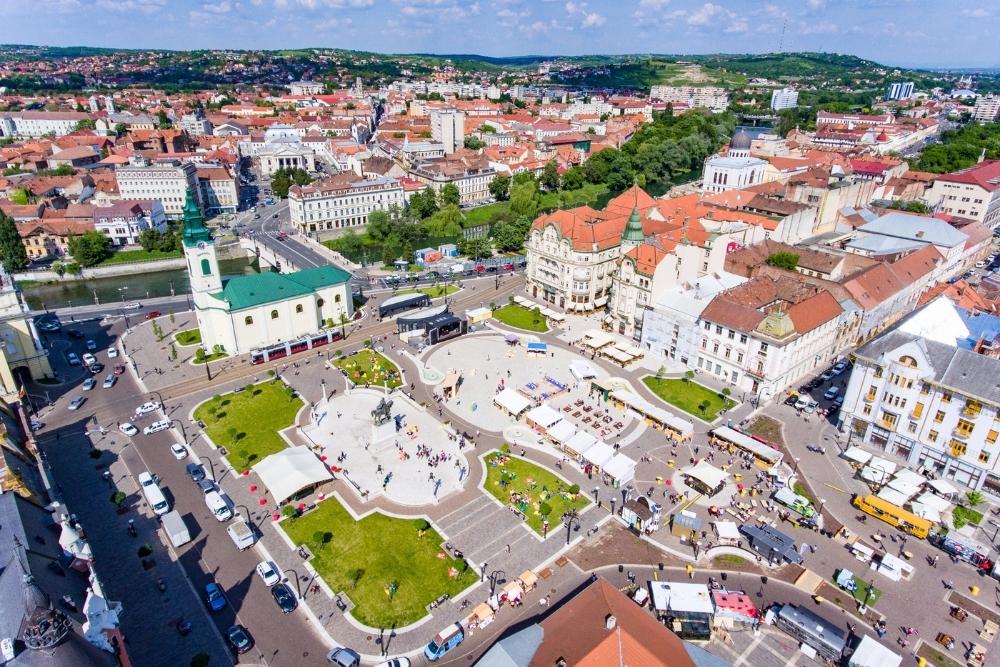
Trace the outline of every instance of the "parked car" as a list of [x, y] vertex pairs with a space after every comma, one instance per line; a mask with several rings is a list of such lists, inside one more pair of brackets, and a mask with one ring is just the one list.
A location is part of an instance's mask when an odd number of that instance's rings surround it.
[[[405, 657], [400, 657], [396, 658], [393, 658], [378, 664], [376, 667], [410, 667], [411, 665], [409, 658]], [[645, 590], [644, 588], [639, 590]]]
[[784, 404], [786, 405], [795, 407], [799, 399], [798, 395], [790, 395], [784, 400]]
[[256, 571], [266, 586], [270, 587], [276, 584], [281, 580], [281, 576], [277, 569], [272, 562], [268, 560], [263, 560], [256, 567]]
[[226, 639], [233, 651], [237, 654], [245, 654], [253, 648], [254, 644], [254, 640], [244, 626], [237, 624], [227, 629], [225, 633]]
[[84, 338], [84, 333], [77, 329], [68, 329], [66, 332], [69, 337], [77, 339], [81, 339]]
[[195, 482], [204, 495], [219, 490], [217, 486], [214, 481], [206, 478], [201, 479]]
[[809, 403], [811, 402], [809, 398], [804, 396], [797, 397], [793, 406], [797, 410], [804, 410]]
[[835, 375], [839, 375], [846, 371], [849, 365], [848, 361], [841, 361], [834, 365], [832, 369]]
[[215, 582], [211, 582], [205, 585], [205, 593], [206, 603], [213, 612], [218, 612], [225, 608], [227, 603], [221, 588]]
[[811, 414], [815, 412], [818, 407], [818, 403], [814, 400], [809, 400], [806, 405], [806, 406], [801, 410], [807, 414]]
[[206, 475], [204, 467], [200, 464], [194, 463], [188, 463], [185, 470], [194, 483], [198, 483], [206, 479]]
[[113, 373], [117, 376], [118, 376], [122, 375], [125, 371], [125, 369], [124, 365], [115, 365], [113, 369]]
[[129, 310], [136, 310], [141, 309], [142, 305], [140, 302], [131, 302], [124, 305], [123, 308]]
[[109, 388], [113, 387], [117, 379], [113, 373], [107, 375], [104, 380], [102, 384], [103, 388]]
[[119, 355], [117, 348], [113, 347], [109, 347], [107, 352], [108, 358], [111, 359], [117, 358]]
[[137, 407], [135, 411], [135, 415], [140, 416], [154, 411], [160, 407], [159, 402], [149, 401], [144, 403]]
[[170, 449], [174, 457], [178, 460], [182, 460], [187, 457], [188, 453], [187, 449], [184, 445], [180, 444], [172, 444]]
[[838, 408], [839, 408], [843, 405], [844, 401], [845, 400], [843, 395], [839, 395], [834, 399], [833, 404]]
[[161, 311], [153, 310], [145, 314], [145, 320], [151, 320], [159, 317], [162, 315]]
[[810, 381], [805, 385], [808, 391], [812, 391], [822, 385], [823, 381], [817, 378]]
[[146, 435], [152, 434], [170, 428], [172, 421], [168, 419], [158, 420], [147, 426], [143, 429], [143, 433]]
[[83, 361], [88, 367], [93, 364], [97, 363], [96, 357], [91, 353], [87, 352], [82, 357]]
[[77, 396], [72, 399], [69, 404], [68, 407], [69, 410], [74, 411], [78, 409], [84, 403], [86, 399], [81, 396]]
[[89, 351], [96, 351], [97, 349], [97, 345], [95, 341], [91, 339], [88, 339], [85, 344], [86, 349]]
[[271, 587], [271, 593], [275, 601], [283, 613], [290, 613], [297, 608], [297, 601], [293, 592], [286, 584], [278, 583]]
[[326, 656], [328, 662], [339, 667], [359, 667], [361, 658], [359, 654], [355, 651], [349, 648], [343, 647], [337, 647], [329, 651]]
[[82, 390], [87, 391], [92, 390], [96, 386], [96, 382], [93, 377], [89, 377], [82, 383]]
[[837, 386], [831, 386], [824, 394], [824, 398], [827, 400], [833, 400], [839, 394], [840, 388]]
[[36, 320], [36, 325], [38, 329], [44, 332], [55, 332], [60, 330], [61, 326], [60, 321], [53, 319]]
[[104, 365], [99, 362], [95, 361], [88, 366], [88, 370], [92, 375], [96, 375], [100, 373], [104, 370]]
[[80, 359], [75, 352], [69, 352], [66, 357], [67, 361], [69, 365], [74, 366], [80, 365]]
[[826, 371], [820, 375], [820, 379], [824, 382], [828, 381], [833, 378], [835, 374], [832, 369]]
[[129, 422], [122, 422], [119, 427], [122, 433], [128, 436], [134, 436], [138, 433], [138, 429], [133, 425]]

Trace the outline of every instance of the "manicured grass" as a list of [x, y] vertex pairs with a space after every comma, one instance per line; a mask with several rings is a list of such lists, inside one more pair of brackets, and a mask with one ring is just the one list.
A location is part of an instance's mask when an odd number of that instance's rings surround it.
[[420, 293], [425, 294], [432, 298], [436, 298], [450, 295], [459, 291], [461, 289], [454, 285], [437, 285], [437, 286], [400, 290], [395, 294], [401, 294]]
[[400, 370], [396, 365], [380, 353], [367, 349], [362, 349], [356, 354], [335, 360], [334, 365], [346, 371], [349, 379], [357, 385], [364, 385], [385, 386], [390, 389], [396, 388], [402, 384]]
[[[331, 498], [319, 504], [317, 508], [303, 516], [282, 521], [280, 525], [295, 544], [306, 544], [314, 556], [311, 562], [325, 582], [335, 591], [346, 593], [355, 606], [351, 613], [358, 621], [375, 628], [391, 628], [411, 624], [427, 614], [426, 606], [445, 592], [454, 597], [478, 580], [478, 575], [465, 561], [451, 558], [441, 548], [443, 538], [422, 519], [405, 520], [374, 513], [357, 522], [336, 499]], [[396, 592], [390, 597], [390, 584], [395, 584]]]
[[[723, 409], [733, 407], [736, 403], [732, 400], [713, 391], [704, 386], [689, 380], [669, 378], [657, 378], [653, 376], [647, 376], [641, 380], [651, 391], [664, 401], [696, 417], [709, 421], [714, 420]], [[705, 406], [704, 410], [700, 409], [701, 404]]]
[[211, 363], [218, 360], [226, 358], [229, 356], [227, 352], [215, 352], [206, 355], [206, 356], [202, 361], [196, 358], [191, 362], [196, 365], [201, 365], [207, 363]]
[[179, 250], [167, 252], [155, 251], [148, 251], [141, 249], [134, 250], [120, 250], [115, 252], [109, 257], [98, 264], [100, 266], [136, 262], [154, 261], [157, 260], [178, 258], [183, 257], [183, 252]]
[[[856, 585], [856, 589], [853, 593], [853, 597], [859, 602], [864, 603], [869, 586], [869, 583], [859, 577], [852, 575], [852, 578]], [[881, 596], [881, 591], [876, 587], [871, 587], [871, 592], [867, 602], [867, 607], [874, 607]], [[839, 587], [836, 587], [846, 593], [851, 592]], [[831, 580], [836, 584], [836, 579]]]
[[713, 561], [719, 563], [723, 563], [735, 565], [747, 564], [749, 561], [737, 555], [724, 554], [714, 558]]
[[760, 415], [749, 425], [749, 432], [753, 435], [757, 436], [775, 445], [784, 446], [784, 441], [782, 435], [782, 426], [780, 422], [772, 418], [765, 415]]
[[800, 482], [796, 482], [793, 486], [793, 490], [795, 493], [808, 499], [811, 504], [815, 506], [815, 509], [819, 510], [816, 500], [806, 487]]
[[581, 509], [589, 504], [588, 498], [578, 493], [572, 496], [569, 492], [571, 484], [537, 465], [509, 454], [493, 451], [484, 456], [487, 472], [487, 476], [484, 485], [487, 491], [502, 503], [514, 506], [525, 515], [527, 524], [539, 534], [543, 534], [543, 521], [546, 517], [541, 513], [543, 503], [552, 509], [548, 515], [549, 535], [562, 527], [561, 516], [570, 509]]
[[196, 328], [178, 332], [175, 335], [176, 343], [182, 346], [189, 346], [199, 344], [201, 343], [201, 336], [200, 329]]
[[217, 446], [228, 448], [227, 458], [234, 468], [241, 470], [254, 465], [267, 456], [282, 450], [288, 446], [277, 432], [292, 425], [296, 415], [304, 403], [282, 381], [270, 381], [265, 383], [250, 385], [249, 389], [214, 397], [198, 406], [194, 413], [194, 418], [205, 422], [205, 432]]
[[548, 327], [545, 317], [541, 314], [517, 304], [508, 304], [498, 309], [493, 312], [493, 317], [503, 323], [515, 328], [535, 332], [548, 332]]
[[952, 519], [955, 528], [960, 528], [967, 524], [971, 524], [978, 525], [982, 522], [983, 514], [977, 510], [971, 509], [961, 505], [957, 505], [953, 510]]

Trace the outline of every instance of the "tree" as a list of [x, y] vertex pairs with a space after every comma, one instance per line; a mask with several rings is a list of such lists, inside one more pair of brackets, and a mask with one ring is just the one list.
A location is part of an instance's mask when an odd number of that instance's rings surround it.
[[560, 182], [557, 165], [555, 160], [551, 160], [547, 162], [539, 179], [541, 186], [547, 190], [554, 190], [558, 189]]
[[511, 182], [510, 176], [503, 174], [497, 174], [489, 185], [489, 193], [498, 201], [503, 201], [509, 198], [509, 190]]
[[453, 183], [448, 183], [441, 188], [439, 197], [440, 201], [440, 207], [443, 208], [447, 206], [453, 205], [457, 206], [460, 201], [460, 192], [457, 186]]
[[96, 124], [94, 120], [90, 118], [85, 118], [77, 122], [74, 129], [78, 131], [83, 130], [96, 130]]
[[172, 123], [165, 111], [161, 109], [161, 110], [157, 112], [158, 128], [161, 129], [168, 129], [172, 127]]
[[0, 210], [0, 261], [9, 272], [20, 272], [28, 265], [27, 255], [15, 223], [13, 219]]
[[585, 180], [583, 172], [579, 166], [573, 166], [564, 172], [562, 176], [562, 187], [566, 190], [576, 190], [582, 188]]
[[79, 265], [83, 267], [94, 266], [110, 256], [109, 242], [108, 237], [98, 231], [88, 231], [82, 235], [71, 237], [68, 244], [70, 254]]
[[490, 244], [487, 239], [475, 238], [477, 239], [463, 239], [458, 242], [458, 249], [461, 254], [475, 260], [490, 256], [492, 255]]
[[537, 185], [533, 179], [523, 183], [517, 184], [515, 178], [515, 185], [512, 186], [510, 199], [509, 210], [511, 214], [517, 217], [527, 217], [533, 219], [537, 213], [540, 204], [540, 200]]
[[472, 150], [480, 150], [486, 146], [485, 142], [477, 137], [473, 136], [469, 136], [464, 138], [464, 148]]
[[409, 208], [413, 215], [421, 219], [429, 217], [438, 209], [436, 196], [430, 188], [424, 190], [413, 194], [410, 199]]
[[127, 125], [124, 123], [117, 123], [114, 127], [114, 132], [117, 137], [122, 137], [127, 131]]
[[308, 185], [313, 180], [309, 173], [300, 168], [283, 168], [276, 171], [272, 175], [272, 190], [275, 195], [284, 198], [288, 196], [288, 191], [292, 185], [297, 185], [301, 186]]
[[145, 251], [150, 252], [158, 249], [162, 241], [162, 235], [157, 229], [149, 228], [141, 232], [138, 237], [138, 241], [140, 245]]
[[973, 508], [979, 505], [983, 504], [985, 499], [982, 493], [977, 491], [970, 491], [966, 493], [966, 501], [969, 506]]
[[513, 252], [521, 249], [526, 237], [514, 224], [503, 222], [495, 226], [493, 232], [493, 241], [498, 251], [505, 252]]
[[770, 255], [766, 260], [766, 264], [776, 267], [792, 271], [796, 269], [799, 258], [799, 255], [791, 252], [782, 251]]
[[382, 210], [375, 210], [369, 213], [368, 220], [367, 232], [370, 238], [375, 241], [381, 241], [389, 237], [393, 230], [393, 226], [388, 213]]

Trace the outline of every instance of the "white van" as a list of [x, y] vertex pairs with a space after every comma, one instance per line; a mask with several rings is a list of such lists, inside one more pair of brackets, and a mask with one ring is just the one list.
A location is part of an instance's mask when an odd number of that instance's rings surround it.
[[204, 495], [206, 505], [218, 522], [225, 522], [232, 518], [233, 512], [225, 498], [217, 491], [212, 491]]
[[145, 498], [156, 515], [164, 515], [170, 511], [170, 507], [168, 502], [152, 476], [149, 472], [144, 472], [137, 476]]
[[143, 433], [147, 435], [161, 431], [170, 428], [172, 422], [168, 419], [165, 419], [154, 422], [148, 426], [143, 429]]

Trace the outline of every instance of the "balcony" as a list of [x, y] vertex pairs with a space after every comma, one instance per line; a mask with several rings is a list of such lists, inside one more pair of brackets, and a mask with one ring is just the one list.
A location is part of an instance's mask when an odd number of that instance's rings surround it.
[[967, 440], [972, 437], [972, 430], [964, 430], [956, 428], [952, 432], [952, 436], [956, 438]]
[[965, 417], [974, 419], [978, 417], [982, 412], [982, 406], [975, 405], [971, 406], [970, 405], [966, 405], [961, 414]]
[[766, 372], [762, 368], [750, 367], [745, 367], [744, 372], [748, 375], [762, 380], [766, 379]]

